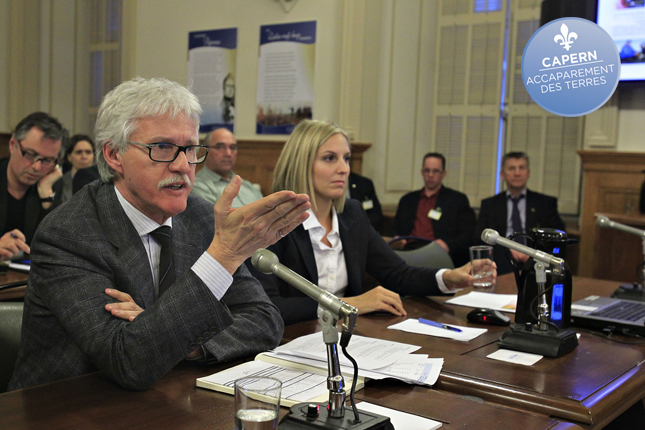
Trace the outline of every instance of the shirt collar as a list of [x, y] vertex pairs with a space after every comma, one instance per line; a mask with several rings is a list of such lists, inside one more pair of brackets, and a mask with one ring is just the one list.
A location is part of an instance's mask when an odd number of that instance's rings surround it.
[[[205, 169], [212, 175], [213, 175], [216, 181], [218, 181], [222, 180], [228, 182], [230, 182], [230, 180], [225, 179], [225, 178], [213, 171], [209, 169], [207, 168], [209, 167], [205, 167], [201, 170]], [[230, 177], [232, 178], [236, 175], [234, 171], [231, 171], [231, 173]]]
[[[151, 219], [140, 211], [124, 198], [115, 185], [114, 189], [118, 200], [126, 214], [134, 226], [140, 236], [143, 236], [157, 229], [161, 225]], [[168, 218], [163, 225], [166, 225], [172, 228], [172, 218]]]
[[[520, 195], [523, 196], [524, 196], [525, 199], [527, 194], [527, 189], [526, 187], [521, 191]], [[512, 197], [514, 196], [507, 190], [506, 189], [506, 194], [507, 198]]]
[[443, 185], [441, 184], [440, 184], [437, 190], [431, 196], [427, 196], [425, 186], [421, 191], [421, 196], [428, 199], [437, 197], [441, 190]]
[[[303, 228], [307, 231], [314, 228], [324, 228], [315, 215], [312, 209], [310, 209], [306, 212], [310, 214], [309, 218], [302, 223]], [[332, 206], [332, 228], [328, 235], [334, 234], [339, 232], [339, 228], [338, 219], [335, 207]]]

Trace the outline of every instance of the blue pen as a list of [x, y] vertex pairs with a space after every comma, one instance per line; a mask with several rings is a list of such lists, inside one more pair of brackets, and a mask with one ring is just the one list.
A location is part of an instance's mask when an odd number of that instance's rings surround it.
[[417, 320], [421, 323], [429, 325], [436, 327], [454, 331], [457, 332], [462, 332], [462, 330], [458, 328], [447, 325], [437, 322], [430, 320], [420, 318]]

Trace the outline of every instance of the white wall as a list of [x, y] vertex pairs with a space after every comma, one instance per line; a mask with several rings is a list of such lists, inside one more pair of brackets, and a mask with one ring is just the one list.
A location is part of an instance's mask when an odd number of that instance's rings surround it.
[[[131, 72], [133, 76], [153, 77], [161, 76], [187, 84], [187, 59], [188, 33], [192, 31], [238, 27], [235, 134], [239, 138], [255, 138], [256, 96], [260, 25], [317, 20], [315, 79], [314, 84], [314, 118], [338, 121], [339, 92], [342, 1], [334, 0], [298, 0], [288, 14], [277, 0], [242, 0], [230, 1], [198, 0], [161, 2], [157, 0], [137, 0], [136, 5], [136, 53]], [[275, 136], [276, 139], [284, 140], [286, 136]]]

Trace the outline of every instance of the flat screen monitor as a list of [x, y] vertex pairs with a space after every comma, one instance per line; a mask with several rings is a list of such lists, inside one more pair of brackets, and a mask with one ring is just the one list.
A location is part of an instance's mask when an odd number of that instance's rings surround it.
[[597, 11], [597, 24], [607, 31], [616, 44], [621, 58], [621, 81], [645, 81], [645, 0], [598, 0]]

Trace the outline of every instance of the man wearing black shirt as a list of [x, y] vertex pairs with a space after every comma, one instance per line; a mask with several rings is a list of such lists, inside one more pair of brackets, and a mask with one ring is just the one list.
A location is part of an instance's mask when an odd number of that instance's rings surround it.
[[54, 118], [44, 112], [37, 112], [29, 115], [16, 126], [9, 142], [10, 158], [0, 160], [0, 235], [0, 260], [11, 258], [21, 251], [30, 252], [29, 245], [39, 221], [59, 203], [53, 185], [63, 175], [57, 164], [62, 142], [67, 136], [67, 130]]

